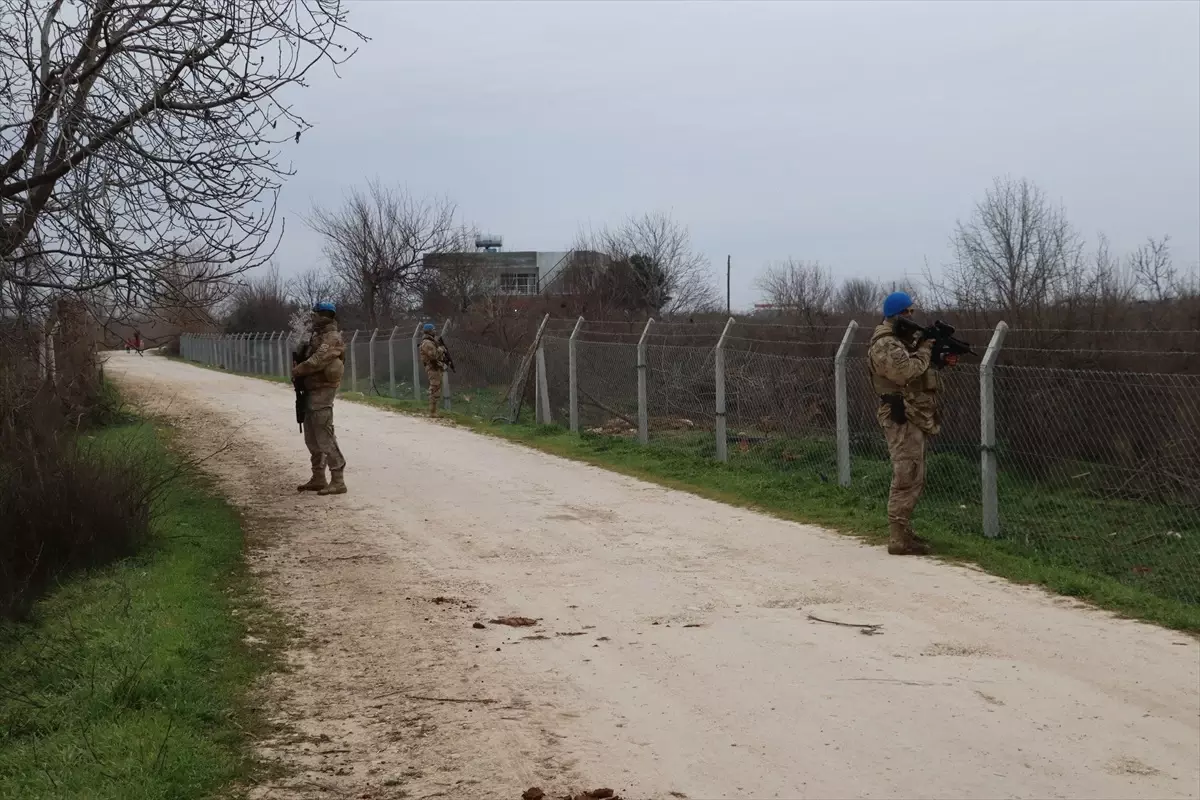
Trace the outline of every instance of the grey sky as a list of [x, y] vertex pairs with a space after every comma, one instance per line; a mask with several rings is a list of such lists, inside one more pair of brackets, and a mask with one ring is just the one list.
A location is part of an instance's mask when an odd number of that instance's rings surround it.
[[361, 2], [351, 7], [353, 25], [373, 38], [336, 78], [324, 72], [296, 99], [315, 127], [292, 151], [296, 170], [280, 201], [289, 226], [277, 260], [286, 275], [321, 262], [320, 243], [297, 219], [314, 200], [336, 204], [345, 188], [373, 177], [456, 199], [466, 222], [504, 236], [506, 249], [566, 249], [580, 226], [618, 220], [628, 212], [667, 210], [690, 227], [695, 246], [710, 258], [723, 286], [725, 254], [734, 255], [733, 306], [746, 307], [759, 299], [752, 280], [766, 262], [790, 256], [823, 261], [838, 275], [897, 279], [948, 259], [947, 240], [957, 217], [965, 217], [998, 173], [1028, 177], [1065, 205], [1070, 218], [1091, 241], [1102, 230], [1122, 253], [1149, 235], [1171, 234], [1176, 262], [1190, 270], [1200, 257], [1200, 3], [1194, 2], [705, 2]]

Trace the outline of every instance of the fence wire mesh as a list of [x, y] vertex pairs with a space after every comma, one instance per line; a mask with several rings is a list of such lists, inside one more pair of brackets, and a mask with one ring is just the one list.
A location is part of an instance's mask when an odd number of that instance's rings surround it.
[[[1200, 375], [1106, 371], [1000, 364], [992, 371], [1000, 547], [1047, 563], [1107, 577], [1164, 598], [1200, 605]], [[866, 338], [860, 330], [841, 368], [834, 357], [837, 342], [820, 330], [788, 352], [787, 341], [730, 338], [722, 348], [728, 469], [782, 483], [797, 492], [845, 492], [840, 501], [878, 509], [880, 530], [892, 471], [879, 423], [879, 402], [867, 373]], [[639, 417], [646, 418], [649, 449], [706, 462], [717, 456], [717, 328], [703, 331], [688, 325], [675, 336], [659, 328], [645, 338], [646, 406], [639, 406], [638, 326], [618, 323], [579, 331], [573, 347], [581, 434], [637, 441]], [[981, 369], [963, 364], [942, 372], [941, 433], [928, 441], [926, 489], [913, 519], [918, 530], [926, 524], [962, 536], [982, 536], [984, 509], [981, 464]], [[506, 395], [522, 362], [529, 340], [498, 346], [479, 336], [461, 340], [446, 336], [457, 367], [450, 377], [454, 409], [490, 420], [503, 413]], [[411, 330], [386, 331], [360, 333], [352, 349], [358, 389], [407, 399], [414, 397]], [[258, 374], [286, 374], [291, 343], [275, 337], [184, 336], [180, 353], [187, 359]], [[570, 417], [572, 324], [559, 322], [541, 339], [551, 424], [567, 427]], [[846, 437], [852, 486], [838, 491], [838, 403], [835, 374], [844, 368]], [[524, 396], [524, 421], [531, 421], [537, 377], [531, 373]], [[417, 383], [424, 398], [424, 374], [418, 369]], [[349, 364], [344, 389], [352, 388]]]
[[1200, 376], [1110, 372], [1003, 366], [996, 368], [997, 448], [1002, 535], [1009, 547], [1032, 552], [1049, 561], [1108, 576], [1187, 603], [1200, 601]]
[[636, 435], [638, 414], [637, 374], [637, 344], [584, 341], [577, 341], [577, 373], [581, 429], [589, 432], [632, 437]]
[[728, 350], [725, 355], [729, 463], [761, 470], [801, 473], [820, 482], [834, 481], [836, 472], [835, 435], [835, 405], [833, 359], [794, 357], [744, 350]]

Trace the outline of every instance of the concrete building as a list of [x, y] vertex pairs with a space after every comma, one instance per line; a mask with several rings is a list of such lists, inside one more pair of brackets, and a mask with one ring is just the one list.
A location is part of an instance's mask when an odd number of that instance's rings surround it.
[[565, 292], [561, 280], [566, 267], [580, 254], [576, 251], [501, 251], [502, 237], [478, 236], [475, 241], [476, 251], [467, 253], [430, 253], [423, 258], [426, 268], [451, 272], [464, 269], [479, 270], [495, 278], [494, 293], [511, 296], [527, 296], [548, 293], [557, 294]]

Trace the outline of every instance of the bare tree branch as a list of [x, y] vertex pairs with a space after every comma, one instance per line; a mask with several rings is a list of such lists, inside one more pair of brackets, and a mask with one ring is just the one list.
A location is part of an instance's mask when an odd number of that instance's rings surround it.
[[1169, 245], [1170, 237], [1164, 236], [1158, 239], [1150, 237], [1129, 256], [1129, 262], [1137, 287], [1153, 301], [1162, 302], [1169, 300], [1176, 293], [1178, 281], [1177, 271], [1172, 262]]
[[947, 270], [946, 283], [955, 307], [972, 310], [1001, 310], [1010, 320], [1028, 320], [1069, 293], [1072, 283], [1083, 269], [1082, 241], [1067, 219], [1063, 210], [1051, 205], [1041, 190], [1029, 181], [997, 178], [968, 221], [958, 223], [952, 241], [956, 261]]
[[453, 252], [464, 249], [463, 229], [455, 224], [456, 205], [448, 199], [423, 199], [412, 196], [406, 189], [386, 187], [376, 181], [370, 181], [365, 193], [357, 188], [351, 191], [340, 208], [333, 210], [315, 207], [306, 221], [310, 228], [325, 238], [324, 252], [334, 273], [345, 285], [366, 316], [369, 327], [376, 327], [395, 311], [416, 298], [425, 282], [424, 258], [427, 253]]
[[[269, 259], [275, 247], [275, 196], [290, 170], [283, 164], [281, 146], [297, 141], [309, 124], [280, 98], [285, 88], [304, 85], [305, 74], [320, 63], [338, 64], [353, 54], [337, 40], [358, 35], [348, 29], [342, 0], [91, 0], [82, 4], [50, 0], [0, 0], [0, 282], [48, 292], [105, 292], [133, 306], [155, 304], [178, 293], [181, 274], [191, 282], [221, 283]], [[38, 263], [32, 271], [22, 265], [31, 259]]]
[[719, 307], [719, 299], [708, 260], [693, 250], [688, 229], [665, 213], [657, 212], [629, 217], [619, 225], [579, 234], [573, 250], [583, 256], [573, 260], [567, 280], [575, 291], [589, 290], [605, 296], [614, 310], [667, 314], [710, 310]]
[[818, 262], [807, 262], [789, 258], [783, 261], [768, 265], [756, 280], [756, 286], [764, 295], [768, 302], [790, 315], [801, 317], [809, 324], [815, 324], [824, 320], [834, 310], [835, 286], [832, 273]]

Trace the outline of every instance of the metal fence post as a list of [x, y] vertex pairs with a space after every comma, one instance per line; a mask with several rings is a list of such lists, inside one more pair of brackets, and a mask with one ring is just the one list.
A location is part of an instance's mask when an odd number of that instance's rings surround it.
[[994, 367], [1008, 330], [1007, 324], [1001, 320], [997, 325], [980, 366], [981, 461], [983, 527], [985, 538], [997, 538], [1000, 534], [1000, 524], [998, 490], [998, 467], [996, 451]]
[[[442, 405], [445, 410], [451, 410], [452, 405], [451, 396], [451, 373], [447, 371], [443, 371]], [[451, 320], [447, 319], [443, 325], [441, 335], [443, 340], [451, 325]]]
[[858, 323], [852, 320], [848, 325], [834, 358], [835, 384], [836, 448], [839, 486], [847, 487], [851, 486], [851, 470], [847, 379], [847, 358]]
[[568, 351], [569, 365], [569, 427], [571, 432], [578, 434], [579, 430], [578, 376], [577, 371], [577, 335], [584, 321], [584, 317], [580, 315], [569, 338]]
[[644, 444], [648, 443], [648, 410], [647, 381], [648, 363], [646, 337], [655, 319], [649, 317], [640, 337], [637, 348], [638, 390], [638, 438], [640, 443]]
[[358, 391], [357, 374], [357, 360], [355, 350], [355, 346], [359, 331], [355, 330], [352, 336], [349, 344], [351, 372], [351, 386], [350, 391]]
[[387, 340], [388, 354], [389, 384], [389, 397], [396, 398], [396, 387], [394, 363], [394, 337], [399, 327], [393, 327]]
[[736, 319], [730, 317], [727, 322], [716, 346], [715, 353], [715, 414], [716, 456], [719, 461], [728, 462], [728, 452], [725, 383], [725, 362], [723, 346], [726, 338]]
[[291, 353], [291, 331], [286, 331], [281, 334], [280, 348], [281, 370], [281, 377], [285, 378], [290, 378], [291, 364], [290, 351]]
[[423, 323], [417, 322], [412, 336], [411, 345], [413, 388], [414, 399], [419, 403], [421, 399], [421, 387], [419, 373], [419, 338], [423, 327]]
[[374, 346], [378, 332], [377, 328], [372, 331], [368, 346], [368, 356], [369, 376], [370, 390], [375, 392], [376, 382], [375, 359]]

